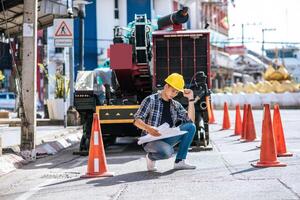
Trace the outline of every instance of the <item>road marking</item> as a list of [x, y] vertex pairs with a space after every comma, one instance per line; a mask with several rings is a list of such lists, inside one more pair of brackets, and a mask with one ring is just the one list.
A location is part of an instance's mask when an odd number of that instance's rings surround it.
[[33, 188], [32, 188], [28, 191], [23, 194], [15, 199], [16, 200], [26, 200], [28, 199], [39, 191], [39, 190], [44, 189], [43, 187], [47, 185], [52, 183], [55, 179], [48, 179], [37, 186]]

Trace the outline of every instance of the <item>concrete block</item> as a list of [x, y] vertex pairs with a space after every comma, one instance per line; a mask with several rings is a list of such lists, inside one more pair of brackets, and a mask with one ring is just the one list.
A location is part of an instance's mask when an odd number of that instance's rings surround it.
[[77, 134], [71, 134], [66, 137], [66, 141], [72, 145], [75, 144], [80, 141], [80, 136], [79, 138]]
[[17, 168], [21, 167], [22, 165], [27, 163], [23, 158], [17, 155], [13, 154], [6, 154], [0, 157], [0, 176], [4, 174], [8, 173], [16, 169]]
[[57, 153], [56, 149], [55, 149], [49, 144], [48, 143], [44, 143], [44, 144], [37, 146], [36, 150], [37, 152], [37, 154], [45, 154], [45, 153], [49, 155], [53, 155]]
[[64, 149], [64, 146], [58, 142], [56, 141], [51, 141], [53, 142], [49, 142], [49, 145], [53, 148], [58, 152], [63, 149]]
[[68, 143], [64, 138], [61, 138], [56, 141], [61, 144], [63, 147], [64, 148], [66, 148], [72, 145]]

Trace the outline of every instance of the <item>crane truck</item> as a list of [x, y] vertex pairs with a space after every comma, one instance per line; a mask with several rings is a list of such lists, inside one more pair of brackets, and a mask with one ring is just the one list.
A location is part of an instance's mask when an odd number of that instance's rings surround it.
[[[157, 26], [153, 26], [147, 18], [147, 14], [136, 14], [133, 22], [129, 23], [127, 27], [115, 26], [114, 32], [113, 44], [110, 45], [110, 68], [96, 69], [90, 76], [93, 80], [89, 81], [94, 83], [94, 88], [91, 84], [89, 92], [75, 88], [75, 105], [78, 111], [85, 114], [95, 112], [99, 114], [100, 124], [104, 143], [113, 143], [117, 137], [128, 136], [136, 137], [140, 135], [140, 131], [133, 124], [133, 117], [143, 99], [147, 96], [161, 89], [164, 85], [164, 79], [170, 74], [176, 72], [182, 74], [185, 80], [186, 86], [194, 91], [195, 98], [199, 100], [195, 104], [197, 134], [195, 134], [194, 145], [206, 147], [209, 143], [208, 106], [210, 94], [210, 53], [209, 32], [202, 30], [187, 30], [182, 27], [189, 20], [188, 8], [185, 7], [180, 10], [169, 15], [162, 17], [157, 20]], [[188, 101], [179, 94], [176, 98], [183, 106], [188, 106]], [[88, 145], [88, 137], [86, 137], [84, 144]], [[76, 84], [80, 82], [80, 78], [76, 80]], [[88, 106], [89, 111], [86, 110]]]

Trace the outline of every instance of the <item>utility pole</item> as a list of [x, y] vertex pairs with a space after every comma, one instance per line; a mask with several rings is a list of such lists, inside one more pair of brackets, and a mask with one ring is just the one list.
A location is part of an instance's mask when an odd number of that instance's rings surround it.
[[264, 33], [265, 29], [263, 27], [262, 32], [262, 46], [261, 51], [262, 49], [261, 55], [263, 58], [264, 54]]
[[276, 31], [276, 29], [274, 28], [262, 28], [262, 46], [261, 51], [262, 49], [262, 54], [261, 54], [263, 58], [264, 54], [264, 42], [265, 44], [264, 36], [264, 32], [267, 31]]
[[242, 26], [242, 46], [244, 46], [244, 24], [240, 25]]
[[37, 59], [37, 28], [38, 0], [24, 0], [23, 9], [24, 9], [23, 20], [23, 51], [21, 79], [21, 96], [22, 100], [21, 113], [21, 153], [24, 158], [28, 160], [34, 160], [36, 155], [35, 150], [36, 126], [36, 81]]

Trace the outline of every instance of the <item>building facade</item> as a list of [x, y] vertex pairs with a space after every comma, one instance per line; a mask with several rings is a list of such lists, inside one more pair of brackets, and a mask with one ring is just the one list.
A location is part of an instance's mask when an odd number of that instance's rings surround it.
[[[147, 17], [154, 25], [158, 18], [169, 14], [185, 6], [189, 7], [190, 20], [184, 26], [189, 29], [206, 29], [210, 32], [211, 50], [211, 79], [213, 88], [220, 88], [229, 85], [233, 82], [233, 63], [229, 56], [225, 51], [225, 45], [224, 41], [228, 41], [228, 4], [226, 0], [208, 1], [204, 0], [120, 0], [90, 0], [91, 4], [85, 5], [84, 32], [84, 54], [83, 61], [85, 70], [92, 70], [96, 68], [107, 59], [109, 52], [109, 47], [113, 42], [114, 35], [113, 30], [115, 26], [126, 27], [128, 23], [134, 20], [134, 14], [147, 14]], [[76, 17], [74, 24], [74, 61], [75, 77], [80, 63], [80, 37], [79, 33], [80, 25], [80, 19]]]
[[229, 28], [228, 19], [228, 2], [225, 0], [219, 0], [217, 1], [199, 1], [198, 5], [200, 10], [201, 14], [197, 16], [199, 19], [198, 28], [205, 29], [209, 29], [211, 36], [211, 72], [212, 88], [214, 89], [222, 88], [226, 86], [230, 86], [233, 82], [233, 63], [228, 54], [225, 50], [226, 41], [228, 41]]

